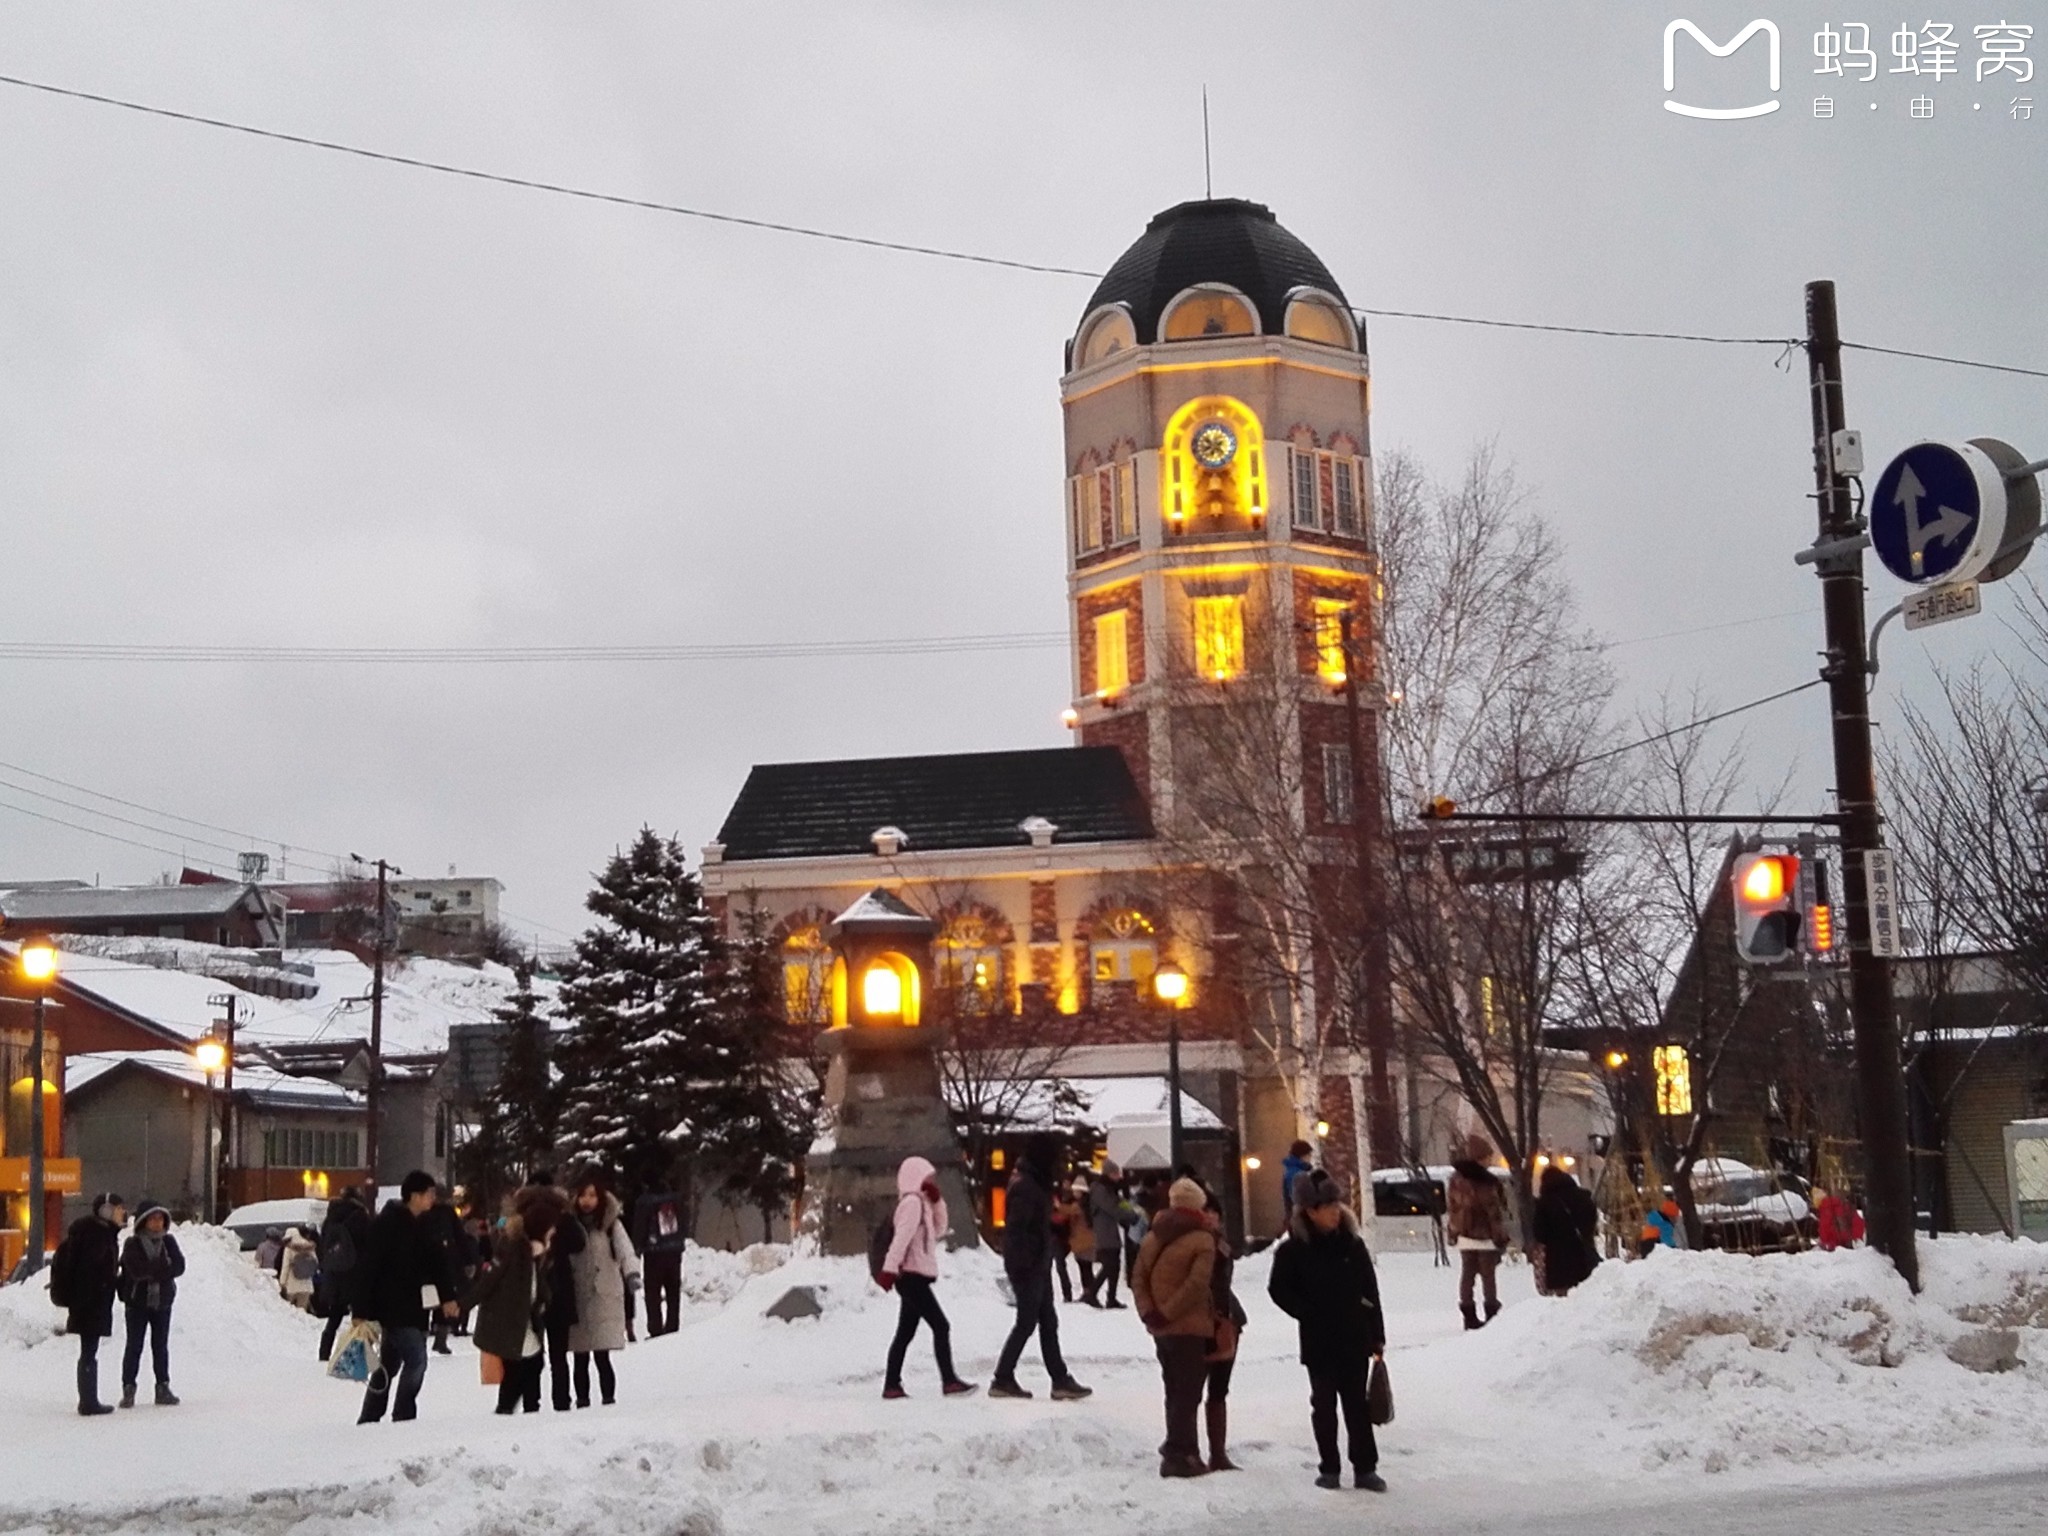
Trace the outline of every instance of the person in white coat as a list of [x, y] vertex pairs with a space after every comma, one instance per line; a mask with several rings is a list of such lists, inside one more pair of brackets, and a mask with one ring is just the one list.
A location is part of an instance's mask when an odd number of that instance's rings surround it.
[[901, 1382], [906, 1352], [921, 1322], [929, 1325], [945, 1396], [972, 1394], [976, 1387], [956, 1376], [951, 1353], [949, 1323], [935, 1296], [939, 1245], [950, 1229], [948, 1214], [932, 1162], [913, 1155], [900, 1164], [897, 1180], [898, 1198], [894, 1215], [894, 1234], [877, 1280], [885, 1290], [895, 1289], [900, 1301], [899, 1323], [888, 1353], [883, 1398], [898, 1399], [908, 1396]]
[[625, 1287], [639, 1284], [640, 1263], [622, 1217], [620, 1202], [593, 1177], [578, 1182], [573, 1201], [573, 1217], [584, 1229], [585, 1243], [569, 1258], [575, 1293], [575, 1320], [568, 1328], [567, 1348], [573, 1357], [573, 1381], [577, 1408], [591, 1406], [590, 1367], [594, 1355], [602, 1405], [614, 1404], [616, 1385], [611, 1353], [626, 1348]]

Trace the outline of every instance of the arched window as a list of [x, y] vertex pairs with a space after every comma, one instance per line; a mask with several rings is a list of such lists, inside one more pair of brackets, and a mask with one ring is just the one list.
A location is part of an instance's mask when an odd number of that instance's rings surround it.
[[938, 985], [947, 990], [960, 1012], [982, 1014], [1001, 1012], [1007, 1003], [1007, 936], [981, 912], [971, 911], [954, 915], [944, 923], [936, 943]]
[[1141, 987], [1148, 986], [1158, 964], [1158, 941], [1154, 923], [1136, 908], [1126, 907], [1112, 911], [1101, 922], [1090, 943], [1090, 977], [1093, 982], [1129, 982]]
[[1083, 322], [1074, 351], [1073, 368], [1081, 369], [1136, 346], [1135, 328], [1127, 311], [1121, 305], [1111, 305], [1096, 311]]
[[824, 1025], [831, 1018], [831, 975], [834, 956], [818, 925], [809, 924], [790, 930], [781, 947], [784, 1010], [787, 1023]]
[[1314, 289], [1297, 289], [1290, 296], [1285, 315], [1284, 330], [1289, 337], [1322, 345], [1357, 350], [1356, 331], [1349, 315], [1331, 296]]
[[1256, 314], [1249, 300], [1236, 290], [1218, 285], [1202, 285], [1185, 291], [1172, 302], [1162, 319], [1160, 333], [1163, 341], [1176, 342], [1222, 337], [1257, 335], [1259, 329]]
[[1247, 524], [1259, 528], [1269, 507], [1264, 434], [1258, 417], [1243, 402], [1228, 396], [1204, 396], [1188, 401], [1170, 419], [1162, 446], [1160, 504], [1166, 531], [1172, 535], [1194, 530], [1239, 531]]

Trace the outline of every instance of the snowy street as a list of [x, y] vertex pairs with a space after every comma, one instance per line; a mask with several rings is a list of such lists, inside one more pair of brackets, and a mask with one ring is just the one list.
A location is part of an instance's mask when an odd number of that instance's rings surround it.
[[[177, 1304], [172, 1373], [184, 1405], [81, 1421], [70, 1408], [74, 1341], [52, 1335], [57, 1313], [27, 1286], [0, 1292], [0, 1442], [9, 1449], [0, 1532], [323, 1533], [338, 1530], [593, 1532], [593, 1536], [733, 1536], [754, 1532], [1005, 1532], [1043, 1528], [1241, 1530], [1252, 1520], [1336, 1530], [1665, 1531], [2014, 1530], [2038, 1526], [2045, 1482], [2008, 1479], [2048, 1469], [2048, 1365], [1978, 1376], [1943, 1358], [1939, 1341], [1971, 1331], [1957, 1313], [2015, 1324], [2025, 1355], [2048, 1354], [2048, 1253], [2034, 1246], [1960, 1240], [1930, 1244], [1929, 1298], [1913, 1304], [1870, 1253], [1762, 1261], [1684, 1254], [1606, 1267], [1571, 1299], [1535, 1298], [1524, 1266], [1505, 1270], [1507, 1310], [1481, 1334], [1459, 1331], [1453, 1274], [1414, 1254], [1383, 1256], [1398, 1421], [1381, 1438], [1387, 1496], [1314, 1489], [1304, 1387], [1290, 1328], [1264, 1297], [1265, 1258], [1244, 1262], [1238, 1288], [1252, 1318], [1231, 1399], [1233, 1451], [1246, 1470], [1173, 1485], [1157, 1478], [1158, 1372], [1133, 1313], [1061, 1309], [1068, 1358], [1096, 1395], [1081, 1405], [1049, 1403], [1033, 1353], [1021, 1375], [1036, 1401], [941, 1400], [923, 1342], [911, 1355], [909, 1402], [880, 1401], [880, 1362], [896, 1311], [854, 1260], [692, 1251], [682, 1332], [624, 1352], [617, 1408], [495, 1419], [467, 1340], [433, 1362], [416, 1424], [356, 1427], [357, 1387], [323, 1378], [313, 1359], [318, 1322], [288, 1309], [226, 1240], [186, 1229], [191, 1268]], [[965, 1374], [985, 1382], [1007, 1320], [992, 1255], [953, 1254], [940, 1288]], [[786, 1324], [760, 1314], [793, 1283], [823, 1287], [824, 1317]], [[1957, 1484], [1898, 1494], [1927, 1520], [1895, 1519], [1881, 1480], [1915, 1486], [1939, 1477]]]

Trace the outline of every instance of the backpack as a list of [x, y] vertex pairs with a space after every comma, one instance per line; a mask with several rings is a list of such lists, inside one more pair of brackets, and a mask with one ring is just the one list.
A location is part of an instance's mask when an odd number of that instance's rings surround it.
[[869, 1240], [867, 1257], [871, 1276], [878, 1281], [884, 1270], [890, 1249], [893, 1245], [895, 1234], [895, 1211], [892, 1206], [891, 1211], [878, 1222]]
[[315, 1277], [319, 1267], [319, 1262], [315, 1254], [310, 1250], [301, 1250], [293, 1255], [290, 1267], [291, 1278], [310, 1281]]
[[319, 1262], [320, 1267], [328, 1276], [338, 1276], [346, 1273], [355, 1266], [357, 1259], [356, 1245], [347, 1226], [338, 1222], [324, 1235]]
[[48, 1291], [50, 1303], [67, 1309], [76, 1304], [75, 1290], [76, 1256], [71, 1239], [67, 1236], [57, 1247], [48, 1266]]

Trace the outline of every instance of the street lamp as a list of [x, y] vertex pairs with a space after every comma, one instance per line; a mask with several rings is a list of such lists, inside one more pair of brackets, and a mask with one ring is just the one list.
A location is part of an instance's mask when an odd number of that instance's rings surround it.
[[216, 1203], [216, 1180], [217, 1160], [214, 1149], [213, 1080], [222, 1070], [228, 1060], [226, 1046], [220, 1038], [210, 1033], [198, 1039], [193, 1048], [194, 1061], [206, 1079], [206, 1115], [204, 1149], [206, 1173], [205, 1180], [205, 1220], [210, 1223], [219, 1218]]
[[1179, 965], [1168, 962], [1155, 970], [1152, 980], [1154, 995], [1167, 1011], [1169, 1058], [1169, 1159], [1174, 1176], [1178, 1177], [1183, 1161], [1183, 1133], [1181, 1101], [1180, 1042], [1178, 1016], [1180, 1009], [1186, 1006], [1190, 991], [1190, 978]]
[[28, 1194], [29, 1210], [27, 1246], [28, 1269], [32, 1273], [43, 1268], [45, 1245], [45, 1113], [44, 1094], [45, 1008], [48, 988], [57, 975], [58, 964], [55, 946], [45, 937], [30, 937], [20, 945], [17, 965], [22, 979], [35, 990], [31, 1051]]

